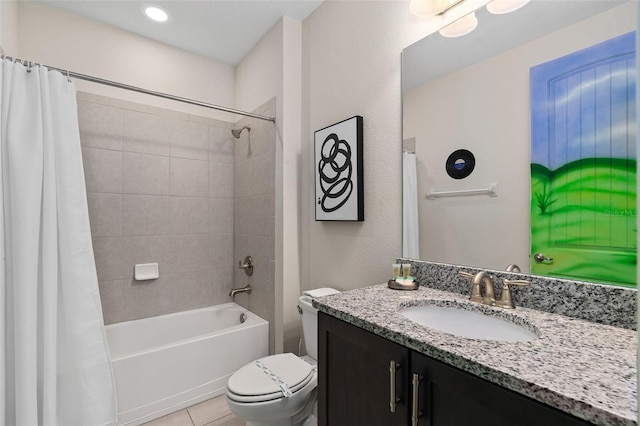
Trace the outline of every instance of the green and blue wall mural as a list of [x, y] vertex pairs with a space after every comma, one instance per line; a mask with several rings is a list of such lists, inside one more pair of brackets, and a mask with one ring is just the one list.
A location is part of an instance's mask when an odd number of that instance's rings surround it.
[[[531, 68], [531, 245], [532, 251], [531, 272], [538, 274], [630, 286], [636, 286], [637, 243], [636, 164], [636, 84], [635, 31]], [[534, 253], [540, 253], [538, 261], [534, 260]]]

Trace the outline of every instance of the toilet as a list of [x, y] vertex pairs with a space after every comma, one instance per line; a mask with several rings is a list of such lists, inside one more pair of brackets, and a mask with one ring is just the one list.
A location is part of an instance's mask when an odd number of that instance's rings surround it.
[[303, 335], [308, 355], [301, 358], [291, 353], [277, 354], [261, 358], [246, 365], [234, 373], [228, 380], [226, 398], [229, 408], [236, 416], [245, 421], [247, 426], [317, 426], [316, 414], [317, 410], [316, 400], [317, 390], [317, 310], [312, 305], [312, 299], [340, 292], [331, 288], [321, 288], [304, 292], [298, 302], [299, 311], [302, 315]]

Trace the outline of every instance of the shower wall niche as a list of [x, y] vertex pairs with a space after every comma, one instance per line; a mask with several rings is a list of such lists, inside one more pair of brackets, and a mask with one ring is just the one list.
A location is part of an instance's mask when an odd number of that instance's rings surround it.
[[[247, 284], [242, 280], [233, 283], [239, 255], [251, 254], [256, 260], [256, 274], [251, 278], [255, 293], [251, 297], [251, 309], [270, 321], [273, 317], [274, 151], [275, 134], [271, 122], [258, 123], [253, 119], [232, 123], [86, 93], [78, 92], [78, 112], [93, 245], [105, 323], [109, 324], [229, 302], [228, 293], [233, 286]], [[134, 264], [158, 262], [161, 277], [148, 281], [133, 281]], [[241, 123], [252, 125], [250, 146], [245, 131], [237, 141], [229, 131]], [[235, 159], [240, 152], [242, 161]], [[261, 139], [271, 137], [270, 143]]]

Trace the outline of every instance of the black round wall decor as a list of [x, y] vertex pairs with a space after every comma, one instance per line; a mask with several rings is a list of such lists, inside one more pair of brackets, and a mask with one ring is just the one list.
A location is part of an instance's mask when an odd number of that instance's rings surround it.
[[471, 152], [465, 149], [459, 149], [450, 154], [446, 161], [446, 171], [449, 176], [455, 179], [463, 179], [470, 175], [474, 169], [475, 165], [475, 157]]

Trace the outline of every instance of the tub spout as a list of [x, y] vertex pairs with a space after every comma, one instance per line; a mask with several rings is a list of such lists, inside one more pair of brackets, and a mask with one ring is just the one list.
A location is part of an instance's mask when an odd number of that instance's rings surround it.
[[249, 284], [248, 283], [245, 287], [237, 288], [232, 289], [229, 294], [232, 298], [233, 299], [237, 293], [246, 293], [251, 294], [251, 288]]

